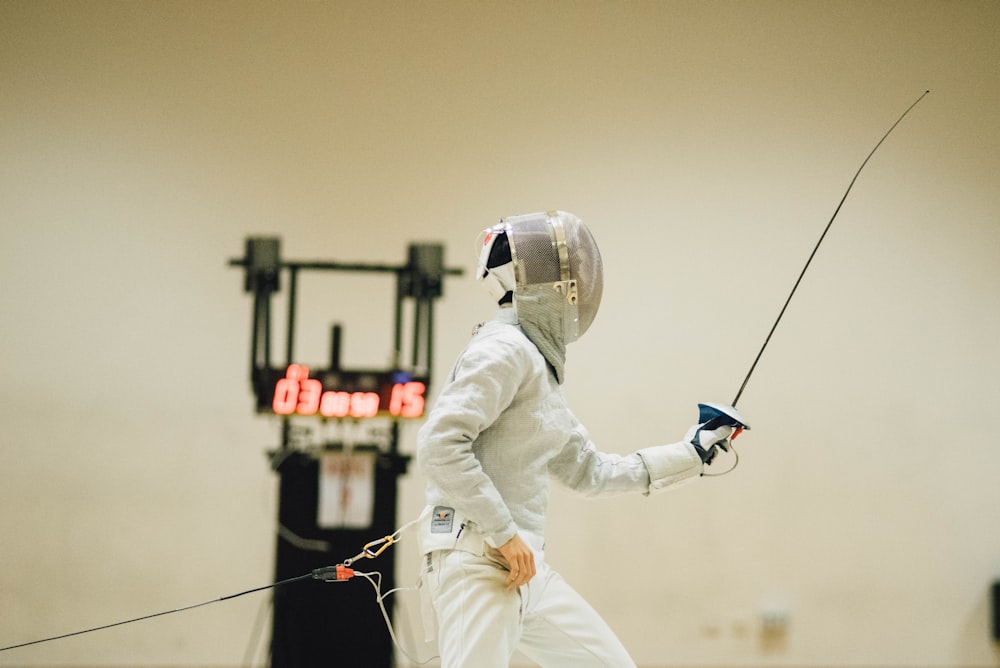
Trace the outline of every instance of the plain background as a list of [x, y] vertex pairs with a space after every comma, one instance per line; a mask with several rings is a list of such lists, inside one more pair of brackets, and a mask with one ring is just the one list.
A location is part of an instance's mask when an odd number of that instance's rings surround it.
[[[504, 215], [562, 207], [584, 218], [600, 243], [608, 273], [604, 305], [592, 330], [569, 350], [567, 394], [601, 448], [615, 453], [681, 438], [703, 400], [730, 402], [813, 246], [862, 160], [897, 117], [926, 89], [932, 90], [876, 153], [848, 198], [739, 403], [754, 429], [740, 439], [742, 461], [735, 473], [656, 496], [585, 500], [556, 489], [551, 509], [548, 558], [603, 614], [644, 666], [988, 666], [1000, 663], [989, 629], [989, 585], [1000, 576], [1000, 454], [994, 434], [1000, 397], [1000, 4], [993, 2], [60, 2], [3, 0], [0, 14], [0, 646], [212, 599], [272, 581], [276, 497], [264, 452], [278, 443], [277, 422], [254, 415], [247, 377], [250, 312], [241, 272], [226, 265], [250, 234], [278, 234], [288, 259], [402, 263], [409, 241], [440, 241], [463, 278], [449, 278], [438, 311], [434, 376], [439, 382], [490, 305], [471, 277], [476, 233]], [[0, 665], [234, 666], [258, 656], [262, 595], [0, 655]], [[304, 361], [324, 360], [328, 324], [344, 322], [346, 366], [385, 365], [390, 347], [391, 281], [347, 276], [304, 285], [298, 345]], [[400, 632], [424, 658], [412, 592], [400, 593]], [[422, 481], [415, 471], [401, 482], [401, 521], [422, 508]], [[395, 552], [401, 582], [412, 583], [419, 557], [405, 540]], [[412, 452], [414, 425], [406, 426], [402, 448]]]

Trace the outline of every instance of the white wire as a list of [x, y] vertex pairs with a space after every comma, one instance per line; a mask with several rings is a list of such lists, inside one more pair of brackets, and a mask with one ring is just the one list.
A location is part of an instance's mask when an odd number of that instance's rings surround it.
[[403, 532], [419, 522], [429, 515], [432, 509], [428, 504], [416, 518], [396, 530], [392, 535], [392, 539], [395, 541], [399, 541]]
[[725, 475], [731, 472], [738, 466], [739, 462], [739, 454], [730, 440], [730, 448], [735, 456], [735, 460], [731, 467], [728, 469], [719, 473], [702, 473], [702, 477], [720, 477]]
[[399, 641], [395, 633], [394, 628], [384, 603], [384, 599], [395, 592], [409, 590], [412, 588], [396, 588], [389, 591], [384, 594], [381, 593], [381, 573], [376, 571], [370, 572], [363, 572], [355, 571], [353, 575], [365, 578], [373, 587], [376, 593], [376, 601], [380, 609], [391, 638], [395, 645], [399, 650], [411, 663], [419, 666], [424, 665], [440, 656], [435, 655], [423, 660], [418, 660], [412, 656], [402, 645]]
[[[407, 591], [413, 589], [402, 587], [395, 588], [383, 594], [381, 590], [381, 573], [377, 571], [367, 572], [362, 572], [355, 570], [353, 575], [365, 578], [374, 588], [376, 595], [376, 601], [379, 607], [391, 638], [394, 644], [399, 650], [411, 663], [419, 666], [424, 665], [439, 657], [435, 655], [421, 661], [416, 659], [403, 647], [396, 634], [384, 602], [385, 598], [399, 591]], [[399, 528], [390, 536], [393, 544], [400, 540], [404, 532], [426, 518], [432, 510], [432, 506], [426, 506], [417, 517]]]

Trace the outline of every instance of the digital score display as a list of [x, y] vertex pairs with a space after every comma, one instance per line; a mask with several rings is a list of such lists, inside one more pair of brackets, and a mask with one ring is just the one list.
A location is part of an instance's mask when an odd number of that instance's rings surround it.
[[401, 418], [419, 418], [424, 414], [427, 384], [424, 379], [414, 378], [403, 372], [368, 372], [318, 371], [311, 377], [309, 367], [299, 364], [291, 364], [284, 371], [271, 369], [268, 378], [262, 383], [267, 390], [258, 396], [258, 409], [281, 415], [314, 416], [324, 418], [372, 418], [382, 416]]

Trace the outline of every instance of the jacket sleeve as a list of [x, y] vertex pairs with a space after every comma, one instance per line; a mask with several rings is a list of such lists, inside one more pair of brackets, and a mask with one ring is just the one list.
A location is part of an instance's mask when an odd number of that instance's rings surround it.
[[549, 464], [549, 471], [552, 476], [571, 489], [590, 496], [640, 492], [647, 495], [700, 475], [703, 469], [703, 463], [692, 445], [683, 442], [649, 447], [628, 455], [604, 453], [598, 450], [583, 427], [579, 425], [564, 448]]
[[471, 344], [459, 358], [449, 382], [444, 386], [417, 437], [417, 464], [428, 480], [446, 499], [453, 500], [494, 547], [500, 547], [516, 534], [517, 527], [502, 497], [473, 452], [473, 444], [479, 434], [493, 423], [514, 399], [521, 381], [528, 368], [528, 361], [518, 348], [500, 338]]

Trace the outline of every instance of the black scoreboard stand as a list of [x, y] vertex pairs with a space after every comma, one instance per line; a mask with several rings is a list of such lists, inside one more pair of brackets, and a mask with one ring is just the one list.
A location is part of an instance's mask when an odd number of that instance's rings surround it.
[[[463, 273], [443, 266], [443, 246], [435, 244], [410, 244], [405, 266], [282, 261], [278, 237], [247, 237], [244, 257], [229, 262], [245, 268], [245, 291], [254, 295], [250, 373], [258, 412], [282, 415], [281, 446], [269, 453], [272, 469], [280, 476], [275, 581], [297, 577], [357, 555], [368, 542], [392, 534], [397, 528], [397, 479], [406, 473], [410, 457], [399, 452], [399, 420], [421, 417], [432, 366], [433, 302], [442, 295], [443, 276]], [[270, 665], [274, 668], [392, 667], [394, 649], [372, 585], [362, 577], [331, 583], [310, 579], [274, 589]], [[296, 290], [302, 271], [338, 271], [392, 273], [396, 275], [394, 366], [386, 370], [344, 370], [340, 364], [340, 325], [333, 326], [329, 369], [314, 369], [295, 363]], [[287, 347], [284, 365], [275, 368], [271, 359], [271, 297], [280, 290], [284, 272], [288, 273]], [[309, 443], [310, 429], [299, 426], [307, 420], [357, 427], [373, 418], [387, 426], [368, 440], [342, 439]], [[352, 565], [358, 570], [380, 572], [382, 593], [396, 588], [392, 549], [373, 560], [364, 559]], [[413, 299], [411, 361], [403, 363], [404, 301]], [[323, 497], [340, 496], [332, 519]], [[391, 620], [393, 596], [384, 601]], [[343, 505], [358, 506], [345, 512]]]

